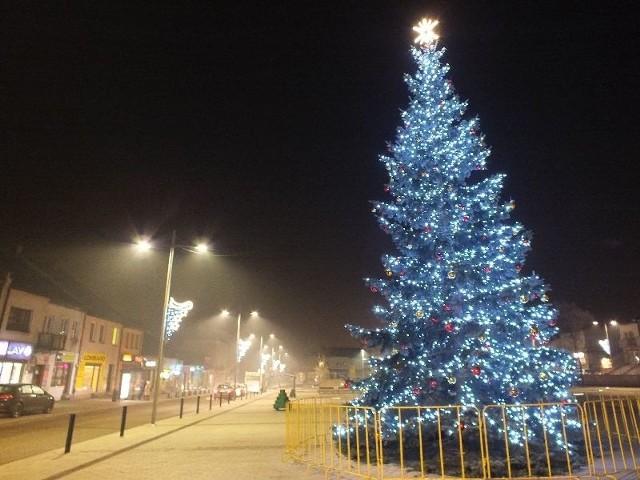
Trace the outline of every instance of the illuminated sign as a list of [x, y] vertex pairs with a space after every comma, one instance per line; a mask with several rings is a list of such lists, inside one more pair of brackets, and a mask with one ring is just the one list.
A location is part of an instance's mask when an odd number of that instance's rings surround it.
[[4, 356], [8, 359], [19, 360], [28, 360], [31, 356], [33, 352], [33, 348], [32, 344], [24, 343], [20, 342], [0, 341], [0, 356]]
[[82, 361], [92, 363], [104, 363], [108, 360], [106, 354], [96, 353], [87, 353], [82, 356]]

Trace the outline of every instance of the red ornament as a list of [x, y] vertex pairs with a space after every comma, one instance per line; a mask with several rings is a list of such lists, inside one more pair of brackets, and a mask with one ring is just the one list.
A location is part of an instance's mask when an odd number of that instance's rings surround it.
[[481, 374], [481, 367], [478, 365], [474, 365], [471, 370], [472, 370], [472, 373], [477, 376]]
[[433, 316], [430, 320], [432, 324], [436, 325], [439, 321], [438, 317]]
[[436, 261], [440, 261], [444, 258], [443, 257], [442, 253], [438, 252], [436, 252], [435, 257]]
[[435, 389], [436, 387], [437, 389], [438, 384], [437, 380], [433, 379], [429, 382], [431, 388]]
[[445, 324], [445, 330], [450, 333], [453, 332], [455, 327], [454, 326], [452, 323], [449, 323]]
[[371, 288], [370, 286], [370, 291], [373, 293], [377, 293], [378, 291], [378, 289], [377, 288], [372, 286]]
[[426, 225], [424, 228], [424, 230], [426, 233], [430, 233], [431, 231], [431, 229], [430, 225]]
[[415, 396], [419, 395], [421, 393], [421, 389], [418, 387], [414, 387], [412, 391]]
[[449, 304], [444, 304], [443, 306], [443, 310], [446, 311], [451, 311], [452, 309], [451, 305]]
[[468, 215], [464, 215], [462, 218], [462, 219], [464, 222], [468, 222], [470, 218]]
[[557, 325], [557, 321], [556, 319], [552, 319], [552, 320], [548, 322], [548, 325], [551, 327], [555, 327]]
[[388, 185], [384, 185], [383, 189], [385, 193], [386, 192], [389, 192], [390, 190], [390, 186]]
[[486, 273], [490, 273], [492, 270], [490, 266], [487, 265], [483, 267], [483, 271]]
[[460, 430], [464, 430], [465, 428], [465, 424], [464, 420], [461, 420], [459, 424], [459, 426]]
[[522, 269], [522, 265], [520, 264], [516, 264], [515, 268], [517, 272], [520, 272]]

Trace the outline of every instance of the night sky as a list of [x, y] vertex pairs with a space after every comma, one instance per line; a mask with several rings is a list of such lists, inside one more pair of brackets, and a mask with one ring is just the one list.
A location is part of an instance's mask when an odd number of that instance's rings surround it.
[[[438, 18], [440, 38], [456, 92], [469, 102], [468, 115], [477, 115], [491, 152], [488, 171], [508, 174], [503, 197], [517, 201], [513, 218], [535, 233], [525, 268], [542, 276], [552, 288], [551, 301], [573, 302], [602, 319], [630, 320], [640, 314], [640, 195], [638, 187], [640, 79], [638, 8], [630, 2], [509, 1], [153, 2], [127, 1], [66, 4], [3, 2], [0, 8], [0, 241], [4, 246], [23, 245], [23, 254], [49, 268], [62, 270], [147, 333], [146, 350], [154, 352], [159, 328], [170, 235], [175, 228], [179, 244], [189, 244], [197, 237], [209, 238], [215, 255], [204, 258], [177, 249], [173, 271], [172, 296], [196, 304], [168, 348], [169, 355], [205, 355], [212, 340], [233, 338], [236, 323], [214, 318], [223, 307], [247, 315], [254, 308], [261, 312], [262, 324], [242, 326], [263, 335], [274, 332], [287, 349], [299, 356], [325, 346], [359, 346], [342, 328], [345, 323], [377, 325], [370, 308], [380, 300], [365, 287], [363, 277], [384, 275], [379, 257], [393, 249], [371, 213], [370, 200], [387, 198], [382, 188], [387, 178], [378, 158], [393, 139], [408, 98], [402, 75], [416, 71], [409, 52], [415, 34], [411, 29], [422, 17]], [[145, 258], [135, 255], [130, 242], [147, 234], [165, 246]]]

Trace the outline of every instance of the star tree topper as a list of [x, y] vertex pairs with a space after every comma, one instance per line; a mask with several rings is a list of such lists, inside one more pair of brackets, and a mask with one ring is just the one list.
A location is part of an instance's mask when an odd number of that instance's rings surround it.
[[426, 19], [423, 18], [418, 24], [419, 25], [413, 27], [413, 30], [419, 34], [415, 39], [414, 42], [422, 45], [427, 44], [433, 43], [439, 39], [439, 35], [434, 32], [434, 28], [438, 25], [439, 21], [436, 20]]

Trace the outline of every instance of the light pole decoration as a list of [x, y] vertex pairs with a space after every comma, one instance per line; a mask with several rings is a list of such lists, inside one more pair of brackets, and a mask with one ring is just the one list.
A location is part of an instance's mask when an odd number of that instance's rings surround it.
[[[176, 245], [176, 233], [175, 229], [172, 233], [167, 269], [162, 314], [162, 320], [158, 350], [158, 355], [154, 381], [153, 385], [153, 395], [151, 419], [151, 424], [155, 425], [159, 392], [160, 376], [164, 361], [164, 347], [167, 337], [167, 329], [169, 313], [169, 306], [171, 299], [170, 295], [173, 264]], [[174, 303], [179, 310], [184, 313], [176, 325], [172, 316], [171, 328], [177, 329], [179, 322], [193, 306], [192, 302], [186, 302], [182, 304]], [[204, 244], [200, 244], [193, 248], [185, 248], [186, 250], [197, 253], [203, 253], [208, 251], [208, 247]], [[151, 248], [151, 244], [146, 241], [140, 241], [137, 246], [143, 250], [147, 250]], [[185, 312], [185, 307], [190, 304], [189, 308]], [[172, 329], [171, 334], [176, 331]]]
[[[602, 349], [606, 352], [609, 357], [610, 364], [608, 368], [613, 368], [613, 363], [612, 352], [609, 334], [607, 322], [603, 322], [605, 333], [605, 339], [601, 340], [597, 340]], [[610, 325], [615, 326], [617, 325], [617, 321], [611, 320], [609, 323]], [[593, 325], [597, 325], [600, 323], [594, 320]]]

